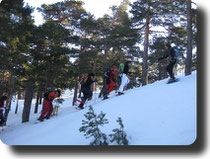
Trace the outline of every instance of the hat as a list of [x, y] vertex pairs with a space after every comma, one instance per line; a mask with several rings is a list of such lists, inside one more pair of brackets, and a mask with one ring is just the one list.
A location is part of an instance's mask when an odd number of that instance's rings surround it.
[[114, 65], [110, 68], [114, 69], [117, 69], [117, 66]]

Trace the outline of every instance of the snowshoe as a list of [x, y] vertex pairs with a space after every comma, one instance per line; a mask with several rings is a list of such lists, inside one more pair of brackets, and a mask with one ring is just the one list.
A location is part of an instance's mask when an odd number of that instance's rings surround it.
[[85, 108], [80, 107], [76, 107], [77, 110], [83, 110]]
[[38, 118], [37, 120], [41, 122], [43, 122], [45, 120], [43, 119]]
[[176, 78], [172, 79], [172, 78], [168, 80], [167, 84], [173, 83], [179, 81], [179, 78]]
[[110, 97], [106, 96], [102, 99], [104, 100], [109, 99], [109, 98]]
[[115, 96], [125, 95], [124, 94], [123, 92], [118, 92], [119, 93]]
[[83, 106], [85, 105], [82, 103], [77, 107], [75, 108], [79, 110], [81, 110], [85, 108]]
[[45, 117], [45, 119], [49, 120], [51, 118], [49, 117]]

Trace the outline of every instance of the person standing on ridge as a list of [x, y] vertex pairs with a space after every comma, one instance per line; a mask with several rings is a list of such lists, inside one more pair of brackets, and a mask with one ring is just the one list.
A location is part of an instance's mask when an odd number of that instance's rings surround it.
[[174, 65], [176, 64], [176, 50], [175, 52], [174, 48], [172, 48], [170, 44], [166, 44], [165, 46], [166, 52], [167, 50], [167, 55], [160, 58], [157, 60], [159, 61], [163, 59], [168, 58], [169, 63], [167, 67], [166, 68], [167, 71], [170, 77], [169, 81], [173, 81], [176, 80], [176, 79], [173, 72]]

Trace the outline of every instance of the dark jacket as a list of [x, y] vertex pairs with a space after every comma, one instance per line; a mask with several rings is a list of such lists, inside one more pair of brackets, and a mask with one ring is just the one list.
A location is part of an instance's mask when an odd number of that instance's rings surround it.
[[90, 89], [92, 83], [97, 82], [96, 80], [92, 80], [90, 76], [88, 76], [88, 78], [86, 82], [86, 83], [81, 86], [81, 89], [85, 88]]
[[158, 60], [162, 60], [163, 59], [168, 58], [169, 61], [175, 61], [175, 59], [176, 51], [172, 48], [170, 48], [170, 51], [169, 49], [167, 55], [158, 59]]
[[127, 75], [129, 72], [129, 64], [127, 62], [124, 67], [124, 69], [123, 73]]

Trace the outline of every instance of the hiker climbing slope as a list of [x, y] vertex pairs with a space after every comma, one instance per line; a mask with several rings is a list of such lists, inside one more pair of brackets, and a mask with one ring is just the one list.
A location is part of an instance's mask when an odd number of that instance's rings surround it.
[[60, 97], [61, 93], [61, 92], [59, 89], [55, 91], [49, 91], [49, 89], [46, 93], [45, 91], [44, 98], [44, 103], [42, 112], [39, 118], [37, 119], [41, 121], [45, 120], [44, 119], [44, 118], [49, 119], [53, 111], [53, 107], [52, 103], [55, 98]]
[[4, 114], [4, 109], [6, 109], [6, 106], [5, 108], [4, 103], [7, 99], [7, 97], [6, 96], [2, 96], [0, 99], [0, 126], [4, 126], [4, 125], [6, 121]]
[[127, 60], [125, 64], [121, 63], [123, 64], [120, 64], [119, 71], [120, 71], [121, 83], [118, 91], [118, 95], [124, 94], [123, 93], [123, 92], [125, 88], [128, 84], [130, 81], [128, 77], [127, 76], [128, 72], [129, 74], [129, 66], [131, 62], [132, 61]]
[[114, 90], [116, 85], [115, 81], [115, 77], [116, 78], [118, 73], [117, 70], [117, 66], [113, 65], [108, 71], [104, 73], [105, 78], [106, 82], [106, 92], [104, 92], [104, 99], [108, 99], [108, 95]]
[[96, 76], [94, 75], [96, 74], [90, 73], [88, 76], [84, 77], [83, 78], [81, 82], [80, 81], [81, 87], [81, 92], [83, 93], [83, 97], [81, 97], [82, 101], [78, 107], [80, 109], [84, 109], [84, 105], [87, 99], [91, 98], [93, 93], [92, 93], [91, 89], [91, 85], [95, 82], [97, 82], [97, 80], [92, 79]]

